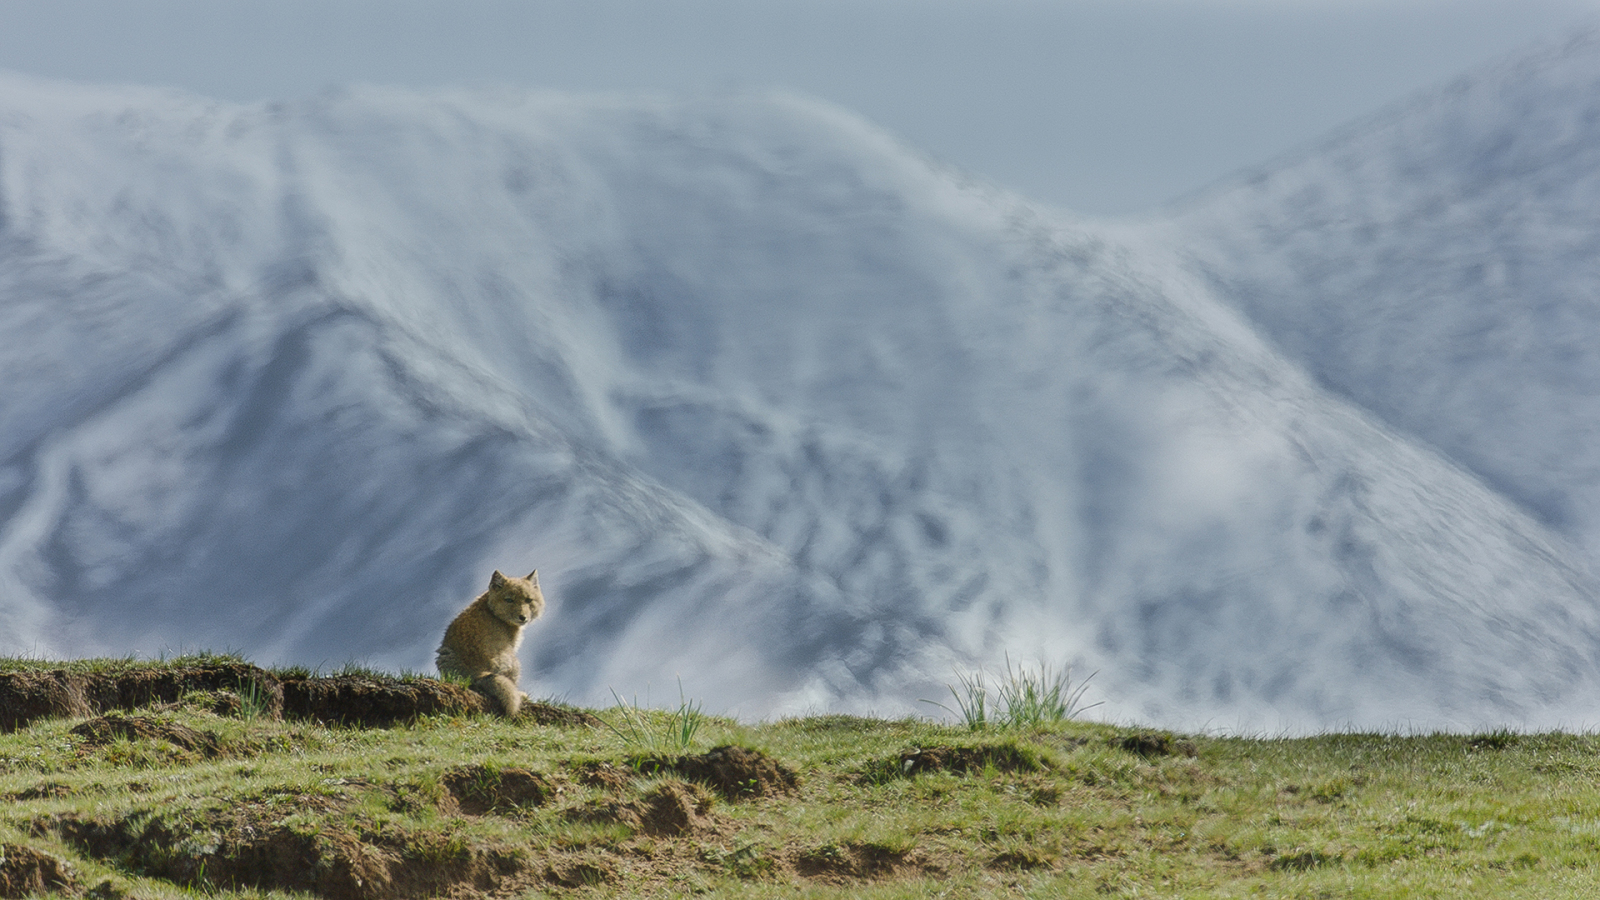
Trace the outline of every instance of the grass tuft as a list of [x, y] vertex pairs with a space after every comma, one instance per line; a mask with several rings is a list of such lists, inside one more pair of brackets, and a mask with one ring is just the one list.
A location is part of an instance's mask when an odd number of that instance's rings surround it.
[[684, 696], [680, 679], [679, 684], [680, 702], [676, 710], [665, 713], [641, 708], [636, 697], [630, 705], [613, 691], [612, 695], [617, 704], [609, 711], [616, 722], [602, 715], [601, 720], [609, 730], [618, 737], [633, 755], [683, 755], [692, 746], [694, 739], [707, 720], [699, 702], [690, 700]]
[[947, 685], [956, 703], [955, 710], [939, 702], [925, 699], [921, 701], [936, 706], [953, 714], [967, 729], [975, 731], [985, 729], [990, 723], [988, 712], [988, 690], [982, 670], [968, 676], [958, 671], [956, 677], [960, 685], [960, 691], [954, 686]]
[[1035, 670], [1019, 664], [1015, 667], [1007, 654], [1005, 672], [1000, 678], [992, 706], [984, 672], [980, 670], [969, 675], [957, 672], [956, 677], [960, 687], [948, 686], [956, 704], [954, 709], [936, 701], [922, 700], [953, 714], [969, 730], [977, 731], [993, 726], [1006, 729], [1022, 729], [1046, 727], [1072, 720], [1101, 703], [1083, 704], [1091, 675], [1074, 684], [1070, 668], [1052, 671], [1048, 664], [1041, 661]]

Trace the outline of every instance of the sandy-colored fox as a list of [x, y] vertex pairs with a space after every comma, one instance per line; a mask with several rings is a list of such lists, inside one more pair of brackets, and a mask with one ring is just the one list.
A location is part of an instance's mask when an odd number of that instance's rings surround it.
[[489, 588], [462, 611], [448, 626], [436, 656], [436, 664], [441, 674], [462, 676], [472, 679], [472, 687], [497, 703], [503, 716], [516, 716], [525, 697], [516, 686], [520, 676], [520, 663], [517, 653], [524, 627], [543, 612], [544, 602], [535, 571], [525, 578], [508, 578], [496, 569], [491, 578]]

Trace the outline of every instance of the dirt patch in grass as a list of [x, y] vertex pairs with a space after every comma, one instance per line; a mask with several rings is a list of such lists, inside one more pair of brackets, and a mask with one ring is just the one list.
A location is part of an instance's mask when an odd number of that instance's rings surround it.
[[968, 746], [941, 746], [915, 749], [901, 753], [893, 766], [896, 775], [911, 776], [931, 772], [949, 772], [961, 774], [993, 768], [1003, 772], [1035, 772], [1045, 767], [1037, 754], [1015, 744], [1003, 744]]
[[700, 755], [672, 757], [645, 757], [634, 760], [633, 765], [639, 771], [648, 775], [671, 773], [687, 780], [705, 784], [727, 799], [735, 800], [793, 793], [798, 788], [799, 780], [795, 772], [760, 751], [732, 745], [723, 745]]
[[637, 771], [608, 761], [598, 760], [584, 760], [582, 761], [569, 761], [565, 764], [578, 782], [586, 786], [614, 792], [627, 788], [639, 775]]
[[551, 863], [544, 870], [544, 880], [556, 886], [572, 889], [604, 885], [616, 881], [618, 877], [615, 862], [601, 857], [588, 857], [590, 858], [566, 859]]
[[427, 715], [462, 715], [487, 711], [488, 703], [482, 696], [464, 686], [431, 679], [400, 680], [358, 675], [285, 678], [282, 683], [284, 716], [352, 727], [387, 727], [408, 723]]
[[0, 844], [0, 898], [21, 898], [37, 896], [50, 891], [73, 890], [76, 886], [76, 879], [71, 869], [61, 860], [51, 855], [26, 846], [13, 844]]
[[71, 729], [71, 733], [83, 739], [86, 745], [93, 747], [104, 746], [120, 739], [164, 741], [181, 749], [207, 757], [221, 756], [223, 752], [222, 743], [215, 734], [200, 731], [155, 715], [126, 715], [119, 713], [111, 713], [87, 721]]
[[457, 811], [466, 815], [502, 814], [545, 805], [556, 795], [556, 789], [544, 776], [523, 768], [492, 769], [484, 766], [465, 766], [449, 770], [440, 779]]
[[567, 811], [567, 817], [572, 820], [621, 824], [634, 831], [653, 836], [682, 836], [711, 827], [710, 810], [713, 798], [706, 788], [693, 783], [672, 779], [657, 783], [637, 798], [625, 800], [607, 799]]
[[10, 733], [45, 718], [90, 716], [117, 710], [131, 710], [163, 703], [174, 703], [188, 693], [212, 691], [252, 697], [265, 715], [277, 716], [282, 706], [282, 693], [276, 678], [253, 665], [241, 664], [209, 664], [164, 668], [136, 668], [118, 672], [84, 672], [69, 670], [28, 670], [0, 673], [0, 733]]
[[894, 877], [911, 867], [907, 852], [871, 842], [850, 842], [842, 844], [828, 844], [798, 852], [792, 861], [796, 873], [807, 878], [836, 882], [886, 879]]
[[463, 890], [489, 891], [522, 871], [527, 862], [513, 849], [481, 846], [454, 835], [415, 831], [354, 820], [343, 824], [326, 818], [314, 828], [287, 818], [269, 805], [246, 802], [204, 815], [167, 817], [149, 809], [113, 819], [60, 817], [47, 825], [87, 854], [149, 876], [204, 889], [253, 889], [307, 892], [333, 900], [394, 900], [435, 896]]
[[0, 674], [0, 733], [11, 733], [41, 719], [55, 717], [77, 717], [92, 714], [83, 690], [82, 680], [60, 671], [20, 671]]
[[[138, 668], [119, 673], [88, 676], [86, 694], [97, 712], [116, 710], [131, 710], [158, 704], [176, 703], [186, 695], [198, 692], [226, 693], [238, 698], [252, 697], [263, 715], [276, 718], [282, 710], [282, 692], [277, 679], [266, 671], [247, 663], [227, 663], [165, 668]], [[245, 705], [241, 699], [239, 709]]]
[[679, 781], [666, 781], [657, 785], [642, 795], [639, 802], [641, 827], [646, 834], [663, 835], [679, 835], [691, 833], [708, 825], [711, 796], [700, 785]]
[[543, 702], [530, 702], [523, 705], [517, 717], [518, 720], [527, 720], [539, 725], [565, 727], [600, 727], [603, 723], [597, 716], [584, 710]]
[[[280, 677], [248, 663], [209, 663], [167, 667], [133, 667], [118, 671], [88, 672], [71, 669], [32, 669], [0, 673], [0, 733], [10, 733], [45, 718], [94, 716], [184, 701], [218, 715], [284, 717], [357, 727], [389, 727], [432, 715], [470, 715], [492, 711], [490, 702], [466, 686], [427, 678], [403, 679], [364, 675], [288, 675]], [[517, 719], [532, 724], [563, 727], [597, 727], [601, 721], [589, 712], [543, 702], [525, 704]]]

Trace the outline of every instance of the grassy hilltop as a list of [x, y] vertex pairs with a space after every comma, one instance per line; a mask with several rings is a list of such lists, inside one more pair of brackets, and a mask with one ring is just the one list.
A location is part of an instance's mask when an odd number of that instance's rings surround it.
[[320, 677], [301, 671], [265, 671], [224, 656], [166, 661], [0, 662], [0, 896], [317, 896], [334, 898], [730, 896], [775, 897], [1600, 897], [1600, 737], [1570, 734], [1443, 736], [1340, 734], [1296, 740], [1188, 737], [1073, 721], [995, 721], [979, 729], [930, 721], [821, 716], [750, 725], [703, 715], [688, 701], [675, 710], [579, 710], [539, 703], [513, 722], [491, 717], [462, 685], [355, 671]]

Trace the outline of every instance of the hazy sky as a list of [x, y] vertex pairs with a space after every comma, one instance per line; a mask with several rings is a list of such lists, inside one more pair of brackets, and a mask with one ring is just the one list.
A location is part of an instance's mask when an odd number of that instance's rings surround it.
[[1485, 61], [1600, 19], [1600, 0], [430, 0], [0, 0], [0, 68], [82, 80], [171, 84], [228, 100], [290, 99], [345, 81], [414, 85], [508, 83], [567, 89], [698, 91], [771, 86], [800, 89], [852, 108], [930, 155], [1045, 202], [1086, 213], [1136, 213], [1192, 191]]

